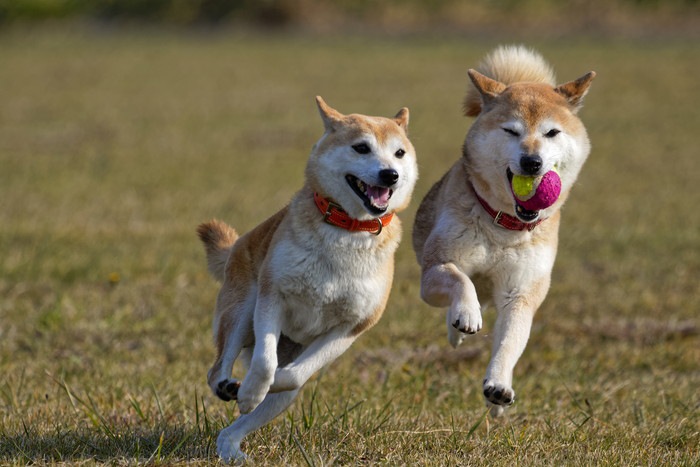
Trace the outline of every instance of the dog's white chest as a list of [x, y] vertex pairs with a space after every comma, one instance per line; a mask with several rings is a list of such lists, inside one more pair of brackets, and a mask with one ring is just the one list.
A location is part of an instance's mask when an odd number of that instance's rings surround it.
[[384, 298], [391, 281], [385, 272], [386, 254], [379, 255], [371, 250], [360, 250], [338, 249], [327, 251], [320, 249], [314, 251], [298, 249], [289, 245], [276, 251], [271, 263], [274, 267], [274, 286], [283, 303], [282, 324], [282, 333], [299, 343], [305, 343], [337, 326], [353, 327], [373, 314]]

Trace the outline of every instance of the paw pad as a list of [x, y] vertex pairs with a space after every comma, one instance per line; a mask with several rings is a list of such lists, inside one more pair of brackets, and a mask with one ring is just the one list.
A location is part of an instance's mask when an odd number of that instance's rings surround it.
[[216, 393], [217, 396], [224, 401], [236, 400], [241, 383], [235, 380], [231, 381], [231, 380], [226, 379], [219, 382], [217, 386]]
[[515, 400], [515, 394], [512, 388], [500, 384], [484, 381], [483, 394], [488, 401], [493, 404], [503, 406], [508, 406], [513, 404]]

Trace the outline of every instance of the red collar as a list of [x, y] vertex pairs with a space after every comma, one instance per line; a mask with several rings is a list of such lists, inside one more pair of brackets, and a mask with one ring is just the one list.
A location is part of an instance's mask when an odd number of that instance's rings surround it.
[[484, 209], [493, 219], [494, 224], [509, 230], [518, 231], [526, 230], [531, 231], [546, 219], [540, 219], [535, 222], [529, 223], [522, 222], [516, 217], [503, 212], [504, 211], [497, 211], [490, 206], [476, 191], [472, 185], [472, 190], [480, 204]]
[[324, 216], [323, 220], [327, 223], [347, 230], [353, 232], [360, 231], [369, 232], [378, 235], [393, 219], [394, 213], [390, 213], [379, 218], [365, 221], [358, 220], [351, 217], [337, 204], [324, 198], [317, 193], [314, 193], [314, 201], [319, 210]]

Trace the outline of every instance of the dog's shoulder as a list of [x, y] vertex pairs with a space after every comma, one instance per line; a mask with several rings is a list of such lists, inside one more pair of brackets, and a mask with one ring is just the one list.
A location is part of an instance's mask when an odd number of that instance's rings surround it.
[[412, 237], [414, 250], [420, 264], [425, 244], [428, 238], [435, 229], [446, 227], [440, 224], [439, 219], [444, 212], [456, 210], [455, 215], [450, 217], [456, 220], [463, 219], [468, 213], [458, 211], [469, 208], [473, 201], [469, 198], [462, 160], [458, 160], [430, 189], [420, 204], [415, 217]]
[[416, 213], [414, 223], [412, 236], [414, 249], [417, 251], [421, 249], [434, 224], [436, 215], [435, 208], [441, 189], [448, 174], [446, 172], [441, 179], [434, 183], [422, 201]]
[[240, 271], [243, 267], [253, 275], [257, 275], [257, 272], [267, 256], [275, 237], [288, 214], [289, 206], [285, 206], [276, 213], [239, 238], [233, 247], [230, 260], [228, 261], [226, 273], [227, 277], [232, 277], [235, 271]]

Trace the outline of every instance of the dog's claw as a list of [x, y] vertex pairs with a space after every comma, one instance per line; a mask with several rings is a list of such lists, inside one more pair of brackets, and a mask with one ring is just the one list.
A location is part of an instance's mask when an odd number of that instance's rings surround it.
[[469, 335], [475, 334], [478, 332], [479, 328], [476, 329], [468, 328], [465, 326], [460, 326], [460, 321], [458, 318], [453, 324], [452, 322], [452, 326], [459, 331], [465, 334], [471, 334]]

